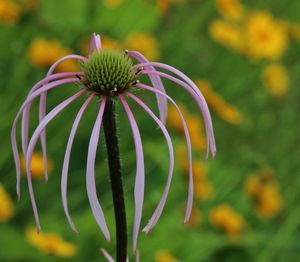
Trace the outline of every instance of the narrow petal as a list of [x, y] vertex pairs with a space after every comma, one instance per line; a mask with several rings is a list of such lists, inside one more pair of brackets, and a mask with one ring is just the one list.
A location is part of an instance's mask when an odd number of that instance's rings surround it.
[[[79, 76], [83, 74], [82, 72], [71, 72], [69, 73], [60, 73], [54, 74], [43, 79], [33, 86], [33, 87], [29, 93], [29, 95], [36, 91], [36, 90], [40, 88], [51, 81], [61, 79], [59, 78], [74, 77], [77, 75]], [[31, 102], [23, 112], [22, 121], [22, 142], [23, 154], [26, 155], [27, 148], [28, 144], [28, 137], [29, 121], [29, 117], [31, 104]]]
[[93, 34], [90, 41], [90, 48], [89, 53], [90, 55], [93, 54], [94, 51], [99, 52], [100, 52], [101, 46], [101, 42], [100, 35], [95, 33], [93, 33]]
[[17, 181], [16, 187], [18, 198], [20, 198], [20, 180], [21, 176], [20, 167], [20, 162], [19, 153], [17, 145], [16, 134], [16, 128], [17, 122], [21, 114], [28, 105], [37, 97], [42, 93], [51, 89], [55, 88], [60, 85], [67, 83], [71, 83], [78, 82], [78, 78], [71, 78], [69, 79], [65, 79], [52, 82], [37, 90], [28, 96], [18, 112], [14, 120], [11, 133], [11, 140], [14, 158], [16, 167], [16, 171]]
[[140, 253], [138, 249], [136, 252], [136, 262], [140, 262]]
[[152, 87], [140, 83], [135, 86], [149, 91], [150, 91], [165, 97], [167, 99], [173, 104], [177, 111], [180, 117], [184, 130], [186, 141], [188, 151], [189, 171], [189, 183], [188, 198], [187, 205], [184, 222], [186, 223], [189, 219], [191, 214], [193, 202], [193, 195], [194, 187], [193, 182], [192, 161], [192, 150], [191, 141], [187, 125], [180, 109], [173, 99], [164, 93]]
[[[214, 157], [216, 153], [216, 147], [214, 135], [213, 128], [210, 116], [209, 110], [204, 97], [199, 89], [191, 79], [186, 75], [177, 69], [169, 65], [168, 65], [161, 63], [152, 62], [150, 63], [143, 63], [135, 65], [135, 66], [139, 66], [144, 67], [149, 66], [158, 67], [169, 71], [174, 74], [178, 76], [186, 82], [199, 97], [200, 98], [202, 115], [204, 119], [206, 132], [208, 144], [207, 150], [207, 157], [209, 149]], [[155, 73], [152, 75], [158, 75], [162, 76], [159, 74], [155, 74]]]
[[144, 165], [144, 160], [142, 143], [140, 133], [135, 119], [130, 109], [128, 104], [123, 96], [119, 94], [119, 97], [122, 103], [128, 117], [129, 122], [131, 126], [134, 141], [135, 145], [136, 155], [136, 174], [134, 194], [135, 198], [135, 213], [134, 217], [133, 236], [133, 251], [135, 252], [137, 245], [137, 241], [141, 220], [142, 216], [142, 212], [144, 197], [144, 186], [145, 182]]
[[68, 210], [67, 197], [67, 189], [68, 173], [70, 156], [73, 143], [76, 133], [79, 124], [83, 114], [86, 109], [88, 105], [91, 101], [95, 94], [91, 94], [84, 103], [80, 109], [76, 117], [72, 127], [68, 141], [64, 158], [62, 174], [61, 183], [61, 188], [62, 200], [65, 213], [69, 223], [71, 227], [75, 233], [79, 233], [78, 232], [71, 218]]
[[[46, 151], [46, 132], [47, 131], [43, 130], [40, 137], [41, 139], [41, 144], [43, 156], [44, 168], [44, 173], [45, 179], [47, 182], [48, 178], [48, 173]], [[72, 59], [82, 60], [86, 60], [87, 58], [77, 55], [68, 55], [63, 57], [58, 60], [52, 65], [48, 71], [47, 76], [48, 77], [53, 74], [54, 71], [57, 66], [61, 63], [67, 60]], [[41, 95], [40, 99], [39, 112], [39, 121], [40, 123], [45, 116], [46, 114], [46, 108], [47, 92], [46, 92], [42, 94]]]
[[30, 197], [34, 214], [36, 226], [38, 231], [40, 231], [40, 227], [38, 213], [35, 200], [34, 193], [32, 185], [31, 172], [31, 162], [32, 154], [33, 154], [36, 143], [42, 131], [53, 118], [67, 106], [76, 99], [86, 92], [86, 90], [85, 89], [80, 91], [71, 97], [67, 99], [61, 103], [52, 110], [49, 113], [42, 121], [38, 126], [34, 132], [28, 146], [27, 154], [26, 159], [26, 167], [28, 183]]
[[107, 97], [103, 96], [98, 115], [94, 125], [90, 139], [88, 151], [87, 164], [86, 178], [86, 182], [88, 197], [92, 210], [95, 219], [103, 233], [107, 241], [110, 241], [110, 234], [106, 224], [105, 218], [100, 204], [98, 200], [96, 189], [95, 176], [95, 161], [101, 125], [104, 111], [106, 102], [106, 98]]
[[[162, 77], [170, 80], [175, 83], [176, 83], [182, 87], [189, 92], [196, 102], [202, 114], [206, 131], [207, 143], [207, 154], [206, 156], [207, 158], [210, 150], [213, 157], [214, 157], [216, 153], [216, 148], [213, 129], [210, 113], [206, 102], [203, 96], [199, 90], [195, 85], [191, 87], [190, 81], [188, 84], [172, 76], [165, 73], [156, 71], [148, 70], [144, 70], [139, 74], [152, 75], [158, 75]], [[148, 63], [151, 64], [157, 64], [155, 63]], [[191, 83], [193, 83], [192, 80]]]
[[163, 123], [159, 120], [149, 107], [140, 99], [134, 95], [130, 93], [128, 93], [129, 98], [130, 97], [145, 110], [148, 115], [156, 122], [162, 131], [165, 138], [168, 146], [170, 163], [169, 166], [169, 172], [167, 182], [161, 199], [154, 213], [149, 221], [147, 225], [143, 230], [143, 231], [147, 233], [155, 226], [161, 215], [166, 202], [172, 178], [174, 166], [174, 153], [171, 139], [167, 130]]
[[[164, 97], [157, 95], [156, 97], [157, 99], [160, 116], [161, 121], [165, 124], [166, 124], [167, 114], [167, 101]], [[149, 75], [150, 80], [154, 88], [156, 88], [161, 91], [165, 93], [165, 90], [162, 82], [159, 76], [153, 75]], [[149, 63], [149, 62], [146, 57], [145, 57], [140, 53], [136, 51], [128, 51], [127, 54], [135, 59], [141, 63]], [[154, 70], [155, 72], [155, 68], [152, 66], [145, 66], [145, 69]]]
[[[47, 131], [43, 130], [40, 135], [41, 145], [43, 158], [44, 170], [44, 176], [46, 183], [48, 180], [48, 172], [47, 159], [46, 140], [46, 132]], [[41, 122], [45, 116], [46, 114], [46, 106], [47, 92], [43, 93], [42, 93], [40, 97], [39, 114], [39, 122]]]
[[107, 260], [107, 262], [115, 262], [115, 260], [113, 258], [105, 249], [102, 248], [100, 249], [104, 256]]

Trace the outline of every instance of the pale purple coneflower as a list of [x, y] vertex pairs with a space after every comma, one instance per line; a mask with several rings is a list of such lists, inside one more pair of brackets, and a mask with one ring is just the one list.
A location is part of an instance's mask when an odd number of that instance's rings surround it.
[[[136, 153], [136, 176], [134, 190], [135, 208], [133, 228], [132, 246], [135, 252], [137, 245], [137, 241], [142, 215], [145, 179], [144, 174], [144, 161], [142, 144], [139, 130], [133, 114], [126, 100], [127, 97], [136, 102], [156, 123], [160, 127], [168, 146], [170, 160], [168, 177], [164, 191], [157, 207], [143, 231], [147, 233], [155, 226], [161, 215], [165, 205], [172, 178], [174, 163], [174, 156], [172, 142], [165, 125], [167, 114], [167, 103], [170, 102], [176, 109], [180, 117], [183, 126], [187, 144], [189, 164], [189, 184], [187, 204], [184, 221], [187, 222], [191, 214], [193, 198], [192, 153], [192, 148], [188, 128], [181, 112], [175, 101], [167, 94], [162, 83], [161, 79], [167, 79], [184, 89], [190, 94], [198, 106], [203, 117], [207, 141], [207, 158], [210, 151], [214, 157], [216, 150], [212, 123], [208, 107], [202, 94], [193, 81], [180, 71], [166, 64], [148, 61], [143, 55], [136, 51], [126, 51], [122, 53], [115, 51], [101, 49], [100, 35], [93, 34], [90, 44], [89, 56], [69, 55], [62, 58], [52, 65], [48, 72], [46, 77], [39, 82], [32, 88], [14, 120], [11, 136], [13, 152], [16, 166], [17, 180], [17, 194], [20, 198], [20, 162], [16, 136], [16, 127], [18, 120], [22, 116], [22, 150], [26, 160], [28, 186], [37, 230], [40, 231], [39, 217], [33, 190], [30, 166], [32, 156], [36, 144], [40, 137], [42, 148], [45, 171], [45, 179], [48, 179], [47, 171], [46, 140], [45, 128], [54, 117], [79, 97], [87, 94], [87, 98], [80, 109], [74, 121], [67, 144], [62, 171], [61, 188], [63, 207], [69, 223], [72, 229], [77, 232], [68, 210], [67, 197], [67, 184], [70, 155], [75, 135], [82, 116], [88, 106], [95, 97], [99, 104], [99, 109], [90, 139], [87, 160], [86, 182], [88, 197], [94, 217], [105, 237], [109, 241], [110, 235], [102, 208], [97, 197], [94, 168], [97, 148], [101, 125], [103, 121], [108, 154], [117, 228], [124, 227], [126, 232], [126, 218], [119, 160], [118, 141], [115, 131], [115, 123], [114, 104], [118, 99], [123, 106], [132, 130]], [[83, 88], [59, 104], [46, 114], [46, 102], [47, 92], [64, 84], [77, 83], [83, 84]], [[132, 89], [146, 90], [156, 95], [159, 112], [159, 119], [141, 99], [131, 92]], [[39, 124], [29, 141], [29, 120], [31, 103], [38, 97], [40, 98], [39, 117]], [[57, 66], [62, 62], [69, 59], [78, 59], [82, 70], [77, 72], [54, 73]], [[141, 83], [137, 79], [139, 75], [147, 75], [151, 81], [152, 86]], [[117, 241], [121, 241], [123, 232], [117, 232]], [[118, 194], [121, 195], [123, 203], [117, 203]], [[123, 245], [127, 244], [127, 238], [123, 236]], [[133, 65], [132, 59], [138, 62]], [[127, 254], [124, 250], [122, 257]], [[116, 212], [121, 212], [118, 216]]]

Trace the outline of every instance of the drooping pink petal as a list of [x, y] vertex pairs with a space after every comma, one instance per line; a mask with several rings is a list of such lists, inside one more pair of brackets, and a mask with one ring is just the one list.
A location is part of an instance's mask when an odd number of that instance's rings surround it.
[[71, 78], [69, 79], [65, 79], [52, 82], [42, 87], [38, 90], [29, 95], [21, 107], [16, 116], [13, 123], [11, 134], [11, 140], [13, 152], [16, 168], [16, 174], [17, 180], [16, 189], [18, 197], [19, 199], [20, 197], [20, 180], [21, 176], [20, 167], [20, 160], [16, 137], [16, 128], [17, 122], [21, 114], [26, 107], [37, 97], [42, 93], [63, 84], [68, 83], [72, 83], [80, 81], [76, 78]]
[[169, 172], [167, 181], [164, 192], [154, 213], [149, 221], [147, 225], [143, 230], [144, 232], [148, 233], [155, 225], [159, 219], [161, 215], [164, 208], [170, 187], [172, 179], [173, 172], [174, 166], [174, 153], [171, 139], [167, 130], [163, 123], [159, 120], [149, 107], [140, 99], [134, 95], [130, 93], [128, 93], [129, 98], [130, 97], [145, 110], [148, 115], [156, 122], [162, 131], [165, 138], [168, 146], [170, 162], [169, 167]]
[[29, 192], [32, 206], [34, 214], [36, 226], [38, 231], [40, 231], [40, 226], [38, 213], [35, 200], [34, 193], [32, 185], [31, 172], [31, 161], [32, 155], [34, 151], [35, 146], [38, 139], [42, 130], [44, 130], [48, 123], [60, 112], [71, 103], [87, 91], [86, 89], [83, 89], [61, 103], [49, 112], [38, 126], [34, 132], [28, 146], [27, 154], [26, 159], [26, 167], [28, 183]]
[[83, 114], [86, 109], [88, 105], [91, 101], [95, 95], [94, 93], [89, 96], [80, 109], [74, 121], [70, 134], [68, 141], [64, 158], [62, 174], [61, 183], [61, 190], [63, 206], [66, 216], [71, 227], [75, 233], [79, 233], [78, 232], [72, 220], [68, 210], [67, 197], [67, 189], [68, 173], [70, 156], [73, 143], [76, 133], [79, 124]]
[[100, 52], [101, 46], [101, 42], [100, 35], [95, 33], [93, 33], [93, 34], [90, 41], [90, 48], [89, 53], [90, 55], [94, 53], [94, 51], [99, 52]]
[[[167, 114], [167, 101], [164, 97], [156, 95], [160, 116], [161, 121], [165, 124], [166, 124]], [[149, 75], [149, 78], [154, 88], [156, 88], [161, 91], [165, 93], [165, 90], [162, 82], [159, 76], [153, 75]], [[146, 57], [145, 57], [140, 53], [136, 51], [127, 51], [128, 56], [130, 56], [132, 57], [141, 63], [149, 63], [149, 62]], [[154, 70], [156, 69], [152, 66], [145, 66], [145, 69]]]
[[194, 187], [193, 182], [192, 161], [192, 150], [191, 141], [187, 125], [182, 113], [180, 109], [173, 99], [164, 93], [154, 88], [141, 83], [139, 83], [135, 86], [149, 91], [150, 91], [165, 97], [167, 99], [173, 104], [180, 117], [184, 130], [186, 141], [188, 153], [189, 171], [189, 183], [188, 198], [187, 205], [184, 222], [186, 223], [189, 219], [191, 214], [193, 202], [193, 197]]
[[136, 250], [136, 262], [140, 262], [140, 254], [139, 250]]
[[144, 165], [144, 160], [142, 143], [140, 133], [136, 121], [128, 104], [123, 96], [119, 94], [119, 97], [122, 103], [128, 117], [129, 122], [131, 126], [134, 141], [135, 145], [136, 155], [136, 175], [134, 192], [135, 200], [135, 210], [133, 230], [133, 251], [135, 252], [137, 245], [137, 241], [141, 220], [142, 216], [142, 212], [144, 197], [144, 186], [145, 182]]
[[[28, 139], [29, 119], [29, 115], [30, 111], [31, 103], [24, 109], [22, 119], [22, 146], [24, 157], [26, 154], [28, 143]], [[80, 72], [71, 72], [69, 73], [60, 73], [54, 74], [43, 79], [33, 86], [33, 87], [29, 93], [29, 95], [31, 94], [44, 85], [54, 80], [57, 80], [61, 78], [71, 77], [75, 77], [76, 75], [80, 76], [84, 73]]]
[[[190, 83], [183, 82], [183, 81], [165, 73], [156, 71], [148, 70], [144, 70], [139, 74], [152, 75], [158, 75], [164, 78], [166, 78], [177, 84], [182, 87], [189, 92], [196, 102], [202, 114], [204, 122], [206, 132], [207, 144], [207, 152], [206, 157], [208, 157], [209, 151], [210, 151], [213, 157], [215, 156], [216, 152], [216, 148], [213, 129], [210, 113], [206, 102], [203, 96], [199, 90], [195, 85], [191, 87]], [[151, 64], [157, 64], [155, 63], [148, 63]]]
[[[45, 179], [47, 182], [48, 178], [48, 173], [46, 151], [46, 132], [47, 131], [43, 130], [40, 137], [41, 139], [41, 144], [43, 157], [44, 169], [44, 173]], [[57, 66], [63, 62], [70, 59], [83, 60], [88, 60], [85, 57], [77, 55], [68, 55], [63, 57], [58, 60], [52, 65], [48, 71], [47, 76], [47, 77], [51, 75], [54, 71]], [[46, 108], [47, 92], [41, 94], [40, 98], [39, 113], [39, 121], [40, 123], [45, 116], [46, 114]]]
[[115, 262], [115, 261], [111, 255], [103, 248], [100, 248], [100, 250], [103, 254], [104, 256], [107, 260], [107, 262]]
[[86, 178], [86, 182], [88, 198], [91, 206], [92, 211], [96, 221], [103, 233], [107, 241], [110, 241], [110, 234], [106, 224], [105, 218], [100, 204], [98, 200], [96, 189], [95, 176], [95, 161], [101, 125], [104, 111], [106, 102], [106, 98], [107, 97], [103, 96], [98, 115], [95, 122], [90, 139], [88, 151], [87, 163]]

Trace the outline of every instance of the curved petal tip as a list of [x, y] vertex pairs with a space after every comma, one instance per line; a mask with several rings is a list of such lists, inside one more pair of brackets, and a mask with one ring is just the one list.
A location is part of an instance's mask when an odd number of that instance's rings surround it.
[[96, 52], [100, 52], [101, 46], [101, 42], [100, 35], [95, 33], [95, 31], [92, 36], [90, 41], [90, 45], [89, 54], [93, 54], [96, 50]]

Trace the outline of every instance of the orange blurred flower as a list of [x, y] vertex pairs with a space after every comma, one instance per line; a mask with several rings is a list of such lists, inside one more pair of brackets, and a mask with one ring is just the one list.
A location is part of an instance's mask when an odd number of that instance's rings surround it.
[[243, 6], [240, 2], [239, 0], [216, 0], [216, 5], [218, 10], [224, 17], [234, 21], [238, 21], [242, 19], [244, 16], [245, 11]]
[[14, 24], [18, 19], [20, 14], [20, 10], [19, 6], [12, 1], [10, 0], [1, 0], [0, 3], [0, 21], [5, 23]]
[[60, 257], [74, 257], [78, 251], [78, 247], [74, 244], [64, 241], [61, 237], [61, 236], [55, 233], [37, 233], [35, 228], [31, 227], [27, 228], [27, 229], [25, 233], [27, 241], [38, 249], [44, 253], [49, 254], [53, 254]]
[[14, 208], [13, 203], [10, 196], [6, 191], [3, 185], [0, 182], [0, 222], [8, 221], [13, 215], [14, 213]]
[[242, 114], [234, 107], [229, 104], [218, 94], [214, 92], [209, 82], [208, 82], [204, 80], [200, 80], [196, 82], [196, 83], [203, 94], [207, 102], [211, 109], [215, 111], [221, 118], [229, 123], [234, 124], [239, 124], [242, 122], [243, 118]]
[[264, 85], [269, 92], [273, 95], [277, 97], [281, 97], [285, 95], [287, 93], [288, 89], [289, 82], [288, 73], [284, 66], [280, 64], [271, 64], [266, 67], [263, 72], [262, 77], [262, 78]]
[[123, 3], [123, 0], [104, 0], [103, 3], [104, 5], [110, 8], [114, 8], [117, 7]]
[[201, 123], [199, 118], [192, 115], [188, 115], [186, 118], [186, 121], [190, 135], [191, 141], [193, 148], [194, 148], [202, 152], [205, 151], [206, 147], [206, 143], [205, 134], [202, 123]]
[[274, 181], [273, 174], [273, 170], [269, 168], [265, 168], [257, 175], [252, 175], [248, 177], [245, 183], [245, 190], [248, 195], [254, 200], [255, 204], [255, 208], [258, 214], [263, 217], [267, 218], [272, 217], [280, 212], [283, 205], [283, 201], [281, 196], [279, 190], [278, 184]]
[[[28, 51], [28, 56], [31, 63], [39, 67], [44, 67], [51, 66], [55, 62], [62, 57], [72, 53], [70, 49], [63, 47], [58, 41], [54, 40], [48, 40], [41, 38], [37, 38], [32, 41]], [[57, 71], [78, 71], [79, 69], [78, 63], [74, 60], [66, 60], [57, 66]]]
[[[212, 185], [208, 179], [208, 170], [207, 166], [204, 162], [198, 161], [194, 161], [192, 167], [193, 172], [194, 194], [195, 198], [199, 199], [200, 200], [207, 200], [212, 198], [214, 194], [214, 189]], [[186, 150], [188, 149], [182, 145], [177, 148], [176, 153], [178, 157], [180, 165], [183, 171], [183, 174], [188, 177], [189, 171], [189, 165]]]
[[244, 221], [243, 217], [234, 210], [232, 208], [229, 204], [225, 203], [220, 205], [219, 205], [212, 209], [210, 213], [210, 220], [212, 224], [216, 227], [220, 228], [227, 232], [228, 235], [233, 237], [238, 236], [241, 232], [245, 225], [245, 221]]
[[168, 251], [162, 250], [158, 252], [157, 252], [155, 256], [155, 262], [179, 262], [178, 260], [171, 255]]
[[275, 60], [280, 58], [286, 49], [288, 45], [288, 40], [287, 33], [283, 24], [279, 21], [275, 20], [271, 14], [267, 12], [260, 11], [256, 11], [249, 14], [248, 18], [245, 25], [245, 53], [251, 58], [255, 60], [266, 59]]
[[[33, 178], [43, 178], [44, 176], [44, 168], [43, 157], [41, 153], [33, 153], [31, 163], [31, 173]], [[26, 174], [26, 162], [23, 154], [20, 158], [20, 163], [21, 169], [24, 175]], [[47, 160], [48, 173], [52, 172], [53, 168], [53, 161], [50, 159]]]
[[140, 52], [144, 55], [151, 61], [155, 61], [159, 59], [159, 54], [158, 45], [157, 41], [154, 36], [151, 35], [146, 33], [140, 33], [136, 32], [129, 35], [128, 35], [124, 42], [124, 46], [125, 45], [127, 49], [131, 49]]
[[[181, 119], [175, 107], [173, 106], [169, 106], [168, 109], [167, 122], [170, 127], [176, 131], [182, 134], [184, 134], [184, 129], [182, 124]], [[187, 110], [182, 104], [178, 104], [178, 106], [180, 109], [185, 120], [188, 114]]]

